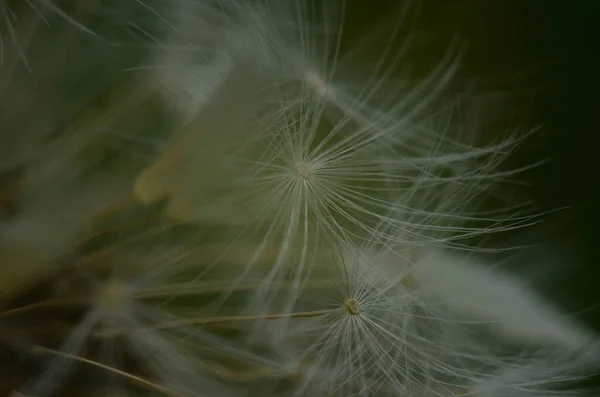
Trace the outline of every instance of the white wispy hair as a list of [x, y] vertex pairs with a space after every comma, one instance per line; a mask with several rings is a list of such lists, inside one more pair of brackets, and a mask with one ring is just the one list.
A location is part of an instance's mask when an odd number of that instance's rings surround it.
[[[17, 44], [4, 48], [5, 61], [0, 68], [0, 123], [3, 141], [0, 151], [0, 172], [24, 171], [28, 185], [35, 186], [56, 183], [58, 177], [62, 183], [97, 172], [97, 167], [115, 153], [123, 162], [110, 170], [113, 174], [133, 172], [135, 161], [139, 164], [142, 151], [154, 154], [140, 143], [152, 140], [149, 126], [156, 124], [156, 117], [141, 118], [137, 109], [149, 105], [152, 99], [148, 91], [136, 84], [133, 76], [125, 74], [121, 69], [136, 63], [137, 51], [126, 51], [115, 47], [96, 35], [86, 31], [68, 14], [49, 0], [31, 0], [16, 7], [13, 16], [18, 26], [11, 27], [23, 38]], [[99, 16], [78, 3], [72, 5], [76, 10], [73, 14], [95, 20]], [[3, 4], [3, 13], [13, 14], [8, 4]], [[26, 59], [26, 65], [19, 55], [19, 50]], [[99, 171], [105, 175], [110, 167]], [[144, 136], [136, 134], [143, 130]], [[122, 129], [126, 122], [127, 130]]]
[[[242, 167], [231, 167], [231, 175], [221, 174], [223, 180], [244, 180], [246, 189], [278, 186], [276, 177], [283, 181], [311, 178], [313, 201], [320, 201], [322, 207], [337, 205], [325, 215], [336, 213], [344, 220], [325, 229], [339, 229], [346, 233], [357, 234], [344, 228], [340, 223], [347, 222], [370, 235], [374, 232], [374, 225], [384, 222], [411, 230], [411, 222], [397, 220], [398, 215], [389, 216], [391, 211], [407, 210], [401, 216], [420, 214], [443, 217], [447, 223], [452, 216], [450, 207], [445, 213], [428, 212], [423, 208], [411, 208], [406, 202], [406, 197], [424, 197], [432, 194], [446, 205], [469, 199], [474, 191], [485, 192], [491, 185], [518, 171], [491, 173], [494, 166], [521, 140], [510, 138], [498, 144], [480, 148], [447, 140], [450, 131], [430, 128], [432, 115], [414, 108], [427, 109], [431, 101], [423, 99], [422, 90], [395, 90], [395, 107], [375, 107], [378, 112], [368, 112], [369, 116], [359, 116], [351, 112], [367, 107], [384, 82], [389, 85], [388, 69], [383, 70], [384, 77], [368, 79], [360, 85], [364, 94], [353, 93], [343, 94], [353, 99], [352, 105], [341, 105], [322, 95], [306, 78], [289, 72], [290, 64], [303, 63], [305, 70], [312, 63], [324, 62], [333, 71], [340, 61], [338, 50], [329, 55], [327, 46], [320, 48], [314, 25], [303, 13], [315, 6], [304, 3], [218, 2], [219, 6], [233, 14], [231, 26], [220, 26], [226, 39], [230, 34], [229, 47], [235, 47], [238, 40], [257, 42], [263, 50], [226, 48], [235, 62], [250, 68], [259, 64], [266, 70], [254, 74], [255, 79], [268, 79], [269, 84], [252, 98], [256, 102], [266, 101], [274, 105], [252, 116], [259, 122], [236, 125], [248, 139], [230, 138], [239, 141], [226, 148], [238, 157], [224, 156], [224, 164], [234, 164], [242, 159], [248, 163], [244, 166], [257, 175], [268, 173], [269, 180], [239, 178]], [[427, 86], [433, 98], [445, 87], [447, 78], [453, 74], [453, 69], [442, 65], [439, 69], [448, 75], [443, 79], [432, 78]], [[226, 96], [216, 93], [217, 98], [205, 112], [234, 112], [226, 108]], [[200, 89], [196, 92], [204, 104], [220, 80], [212, 81], [212, 72], [202, 78], [212, 87], [206, 91]], [[443, 195], [424, 191], [443, 185], [456, 187], [451, 200]], [[232, 84], [222, 84], [221, 90], [237, 100], [248, 87], [239, 87], [240, 92], [232, 92]], [[341, 31], [330, 31], [323, 32], [328, 38], [325, 44], [333, 45], [341, 39]], [[187, 163], [185, 172], [170, 171], [180, 177], [203, 168]], [[175, 147], [185, 146], [193, 156], [193, 138], [188, 137]], [[183, 82], [175, 85], [192, 89], [198, 85], [181, 75]], [[458, 223], [476, 218], [461, 214], [453, 216]], [[227, 61], [221, 74], [230, 73], [230, 57]], [[187, 198], [187, 207], [204, 205]], [[184, 196], [183, 187], [179, 187], [174, 199]], [[449, 168], [455, 171], [451, 177], [441, 177]], [[201, 178], [196, 184], [201, 191], [206, 189]], [[248, 148], [258, 142], [263, 146], [251, 147], [257, 152], [249, 153]], [[151, 177], [146, 173], [144, 181], [149, 186]], [[236, 102], [235, 112], [241, 112], [240, 102]], [[461, 234], [457, 226], [448, 233]], [[472, 234], [483, 229], [479, 228], [463, 232]], [[293, 13], [296, 4], [299, 9], [299, 16]], [[224, 147], [207, 149], [215, 153]], [[206, 126], [201, 134], [210, 136]], [[148, 201], [152, 195], [148, 193], [142, 200]], [[194, 190], [191, 180], [186, 189]], [[232, 205], [231, 211], [237, 214], [237, 207]], [[438, 115], [443, 123], [447, 116]], [[205, 123], [201, 116], [196, 124]], [[227, 134], [218, 137], [225, 142]], [[375, 65], [375, 72], [383, 65]]]
[[347, 250], [320, 264], [297, 301], [290, 321], [272, 324], [274, 350], [285, 351], [283, 367], [291, 368], [303, 379], [295, 393], [301, 395], [350, 396], [395, 395], [450, 396], [519, 395], [567, 394], [575, 391], [553, 391], [556, 386], [583, 379], [598, 365], [597, 349], [594, 335], [576, 321], [567, 319], [533, 291], [524, 291], [518, 288], [522, 283], [518, 278], [491, 269], [487, 263], [436, 248], [403, 251], [371, 247]]
[[[134, 26], [156, 44], [153, 65], [126, 68], [130, 72], [146, 69], [159, 73], [150, 75], [182, 129], [174, 133], [165, 150], [132, 181], [140, 162], [106, 161], [98, 145], [124, 141], [123, 131], [112, 127], [113, 118], [127, 122], [148, 90], [134, 91], [136, 100], [115, 101], [108, 110], [62, 132], [36, 149], [34, 156], [20, 154], [6, 163], [27, 165], [28, 194], [60, 191], [30, 202], [27, 211], [2, 228], [2, 243], [48, 248], [43, 263], [55, 270], [58, 255], [72, 251], [91, 215], [114, 204], [113, 190], [78, 188], [100, 174], [113, 183], [113, 172], [122, 177], [127, 188], [107, 183], [120, 197], [130, 186], [143, 205], [164, 200], [166, 215], [190, 226], [191, 243], [166, 220], [155, 233], [188, 243], [174, 250], [154, 239], [154, 229], [128, 231], [146, 244], [123, 248], [120, 233], [105, 244], [105, 250], [77, 263], [91, 282], [81, 283], [86, 311], [58, 349], [34, 346], [33, 351], [54, 359], [21, 392], [40, 396], [57, 391], [73, 363], [85, 363], [168, 396], [251, 395], [263, 389], [264, 395], [369, 396], [552, 396], [554, 384], [579, 378], [591, 366], [597, 366], [595, 335], [548, 304], [520, 281], [471, 256], [446, 250], [450, 247], [468, 248], [465, 238], [521, 227], [533, 219], [506, 207], [503, 212], [482, 211], [478, 200], [520, 170], [496, 171], [498, 164], [522, 138], [510, 137], [487, 146], [458, 139], [453, 107], [436, 106], [457, 66], [455, 46], [420, 82], [404, 81], [391, 74], [408, 49], [387, 50], [364, 78], [355, 60], [340, 48], [345, 2], [321, 8], [314, 1], [134, 1], [171, 34], [165, 38]], [[143, 122], [131, 124], [133, 141], [154, 140], [147, 112]], [[120, 359], [131, 356], [149, 379], [126, 372]], [[103, 362], [87, 359], [85, 353], [98, 345]], [[275, 392], [279, 382], [292, 382], [280, 393]], [[75, 219], [60, 226], [64, 212]], [[117, 393], [120, 385], [108, 384], [108, 393]], [[225, 370], [224, 361], [234, 361], [233, 370]], [[123, 149], [118, 159], [130, 159]], [[49, 230], [65, 228], [54, 236]], [[89, 93], [93, 99], [102, 89]]]
[[587, 345], [594, 340], [594, 335], [558, 310], [532, 291], [532, 286], [500, 269], [488, 266], [482, 266], [481, 260], [468, 256], [432, 249], [424, 251], [414, 267], [415, 277], [423, 282], [423, 287], [428, 289], [427, 293], [438, 298], [452, 309], [468, 317], [486, 318], [495, 329], [505, 338], [510, 338], [522, 343], [529, 341], [536, 344], [545, 344], [571, 346], [576, 348]]
[[[79, 304], [88, 306], [85, 313], [68, 335], [58, 350], [33, 347], [33, 351], [49, 357], [43, 373], [33, 379], [22, 391], [25, 395], [45, 396], [51, 395], [60, 388], [74, 364], [86, 364], [106, 370], [108, 375], [117, 375], [117, 381], [109, 376], [110, 381], [103, 386], [110, 388], [111, 393], [125, 389], [125, 384], [132, 382], [159, 393], [168, 395], [197, 396], [200, 390], [220, 395], [228, 395], [232, 392], [217, 379], [217, 366], [213, 369], [220, 356], [216, 352], [249, 361], [252, 356], [199, 327], [195, 327], [185, 316], [191, 310], [177, 303], [172, 303], [173, 285], [190, 270], [185, 253], [162, 246], [156, 241], [153, 250], [142, 252], [143, 245], [136, 247], [113, 247], [93, 254], [76, 264], [81, 279], [76, 281], [78, 295], [71, 298]], [[150, 379], [126, 372], [123, 361], [132, 359], [137, 362], [142, 370]], [[97, 349], [102, 361], [96, 361], [85, 358], [86, 354]], [[198, 306], [192, 306], [194, 315], [201, 316], [202, 312]]]
[[49, 20], [53, 17], [57, 17], [82, 30], [92, 34], [92, 32], [55, 4], [54, 0], [29, 0], [11, 5], [8, 0], [3, 0], [0, 4], [0, 73], [10, 73], [17, 63], [23, 65], [28, 72], [32, 72], [38, 65], [32, 67], [27, 53], [29, 45], [33, 42], [34, 33], [42, 25], [50, 26]]
[[555, 349], [545, 350], [540, 354], [523, 358], [510, 365], [482, 376], [472, 387], [471, 395], [486, 397], [529, 397], [554, 396], [559, 397], [596, 395], [598, 390], [590, 389], [586, 390], [580, 385], [591, 377], [597, 374], [598, 358], [598, 346], [596, 342], [580, 347], [573, 346], [568, 349]]
[[176, 112], [181, 112], [184, 123], [191, 122], [234, 66], [234, 61], [227, 45], [229, 42], [225, 36], [232, 26], [226, 15], [213, 5], [202, 2], [177, 1], [175, 2], [138, 2], [141, 7], [156, 15], [157, 25], [163, 29], [153, 29], [163, 33], [151, 35], [147, 31], [143, 31], [151, 37], [151, 44], [158, 49], [151, 54], [155, 58], [151, 64], [130, 68], [130, 72], [144, 72], [150, 85], [156, 89], [167, 107]]
[[[508, 175], [489, 171], [519, 140], [511, 139], [479, 149], [446, 138], [447, 130], [434, 136], [430, 127], [433, 116], [426, 112], [453, 73], [455, 63], [445, 60], [421, 86], [408, 90], [399, 90], [397, 100], [390, 106], [381, 105], [379, 93], [390, 72], [379, 63], [373, 68], [383, 76], [368, 78], [358, 91], [335, 89], [332, 97], [319, 84], [337, 84], [333, 78], [338, 62], [341, 31], [326, 25], [323, 33], [309, 20], [312, 6], [304, 3], [218, 2], [226, 14], [218, 28], [223, 30], [222, 46], [227, 62], [210, 64], [220, 73], [202, 74], [211, 81], [196, 94], [198, 110], [193, 120], [174, 139], [171, 146], [138, 179], [134, 189], [136, 196], [144, 203], [167, 199], [167, 214], [179, 221], [201, 223], [230, 223], [229, 233], [233, 242], [260, 234], [264, 240], [257, 245], [257, 257], [265, 244], [280, 243], [280, 255], [264, 279], [264, 294], [259, 294], [250, 306], [268, 308], [270, 285], [294, 274], [295, 289], [303, 285], [317, 247], [323, 245], [352, 246], [354, 242], [367, 239], [385, 240], [394, 237], [413, 244], [454, 244], [454, 240], [519, 226], [530, 221], [530, 217], [496, 219], [463, 209], [475, 191], [479, 193]], [[182, 93], [199, 86], [183, 74], [180, 86], [187, 87]], [[462, 170], [458, 175], [444, 176], [448, 168]], [[325, 46], [319, 47], [318, 32], [325, 36]], [[467, 221], [481, 221], [486, 226], [468, 226]], [[255, 263], [250, 257], [243, 278]], [[205, 38], [204, 26], [200, 20], [200, 36]], [[184, 23], [185, 29], [177, 29], [178, 36], [190, 28]], [[324, 70], [314, 75], [313, 66]], [[200, 63], [198, 71], [206, 70], [206, 65]], [[444, 110], [437, 117], [447, 117]]]

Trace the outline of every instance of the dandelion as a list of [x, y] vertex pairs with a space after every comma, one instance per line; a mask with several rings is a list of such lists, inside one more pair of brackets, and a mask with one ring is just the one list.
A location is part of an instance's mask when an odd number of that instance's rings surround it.
[[419, 396], [423, 397], [579, 395], [576, 383], [597, 367], [597, 335], [539, 295], [525, 279], [503, 271], [501, 262], [486, 256], [485, 239], [492, 234], [522, 228], [538, 221], [527, 202], [510, 197], [520, 169], [502, 169], [504, 159], [526, 136], [508, 132], [495, 142], [482, 142], [479, 132], [487, 127], [485, 113], [475, 123], [465, 122], [461, 96], [447, 94], [464, 50], [455, 38], [448, 38], [448, 50], [422, 74], [411, 71], [412, 46], [418, 31], [411, 22], [412, 6], [404, 6], [382, 46], [374, 34], [355, 44], [347, 30], [350, 2], [319, 3], [305, 0], [191, 1], [140, 0], [91, 4], [31, 0], [18, 7], [1, 3], [0, 128], [3, 132], [0, 161], [0, 352], [10, 363], [0, 362], [0, 394], [15, 396], [93, 395], [236, 396]]
[[[474, 268], [463, 265], [464, 258], [438, 250], [424, 255], [390, 250], [375, 250], [369, 246], [341, 253], [329, 267], [320, 266], [322, 272], [313, 275], [310, 286], [297, 301], [294, 311], [306, 314], [300, 319], [276, 325], [276, 334], [282, 337], [271, 340], [279, 350], [288, 348], [290, 360], [302, 375], [302, 382], [296, 391], [297, 395], [402, 395], [409, 394], [439, 396], [476, 395], [495, 386], [502, 394], [513, 387], [542, 391], [556, 383], [576, 380], [585, 373], [583, 361], [568, 363], [558, 358], [562, 355], [576, 355], [593, 346], [594, 337], [574, 321], [568, 322], [533, 293], [514, 293], [519, 280], [504, 275], [502, 279], [482, 261]], [[532, 356], [520, 357], [513, 352], [526, 346]], [[492, 386], [514, 370], [512, 381]], [[429, 271], [434, 266], [437, 279], [431, 277]], [[534, 330], [527, 327], [532, 321], [539, 325]], [[461, 280], [460, 286], [453, 283], [453, 276]], [[544, 376], [526, 372], [541, 370]], [[465, 305], [481, 308], [477, 312]], [[497, 379], [495, 374], [508, 371]], [[511, 310], [505, 310], [504, 305], [511, 305]], [[551, 348], [556, 354], [546, 355]], [[594, 352], [581, 356], [592, 357]]]
[[[289, 68], [298, 58], [310, 63], [302, 51], [309, 50], [311, 56], [318, 57], [319, 52], [304, 47], [308, 43], [288, 41], [291, 36], [280, 28], [268, 4], [258, 5], [243, 2], [239, 7], [226, 3], [226, 11], [233, 7], [230, 46], [226, 46], [234, 63], [215, 89], [198, 91], [200, 96], [209, 95], [200, 105], [197, 116], [177, 136], [160, 158], [140, 175], [133, 190], [142, 203], [167, 199], [167, 214], [178, 221], [200, 223], [232, 223], [228, 231], [233, 242], [262, 235], [256, 254], [260, 256], [261, 246], [280, 243], [280, 255], [264, 279], [264, 293], [259, 294], [250, 306], [267, 308], [273, 297], [269, 296], [269, 286], [293, 274], [295, 289], [301, 288], [312, 269], [312, 258], [322, 245], [351, 246], [357, 241], [368, 239], [384, 240], [391, 236], [385, 230], [393, 230], [393, 236], [417, 244], [433, 242], [443, 245], [465, 237], [502, 230], [527, 222], [527, 217], [505, 220], [481, 219], [497, 225], [482, 227], [464, 226], [465, 220], [479, 220], [476, 215], [459, 213], [456, 202], [472, 192], [471, 186], [480, 183], [480, 190], [501, 177], [476, 164], [515, 145], [514, 139], [483, 149], [441, 148], [445, 140], [438, 142], [434, 152], [426, 156], [417, 150], [410, 154], [403, 150], [412, 134], [425, 129], [421, 111], [405, 112], [399, 107], [383, 110], [385, 117], [370, 112], [368, 116], [347, 110], [364, 108], [382, 85], [368, 80], [364, 95], [357, 95], [351, 107], [324, 93], [323, 80], [307, 68], [308, 80], [289, 74]], [[443, 177], [444, 169], [458, 162], [475, 169], [471, 174]], [[243, 32], [258, 50], [243, 51], [234, 44], [237, 31]], [[432, 196], [443, 201], [447, 211], [416, 202]], [[309, 21], [301, 35], [311, 46], [318, 44]], [[305, 15], [296, 16], [283, 6], [281, 21], [292, 21]], [[455, 186], [457, 192], [450, 197], [439, 193], [443, 184]], [[249, 257], [247, 268], [239, 277], [244, 278], [255, 262]], [[336, 43], [341, 39], [339, 30], [330, 40], [326, 44]], [[426, 108], [431, 101], [427, 100], [413, 106]], [[413, 109], [410, 97], [401, 105]], [[432, 225], [435, 221], [445, 222], [444, 226]], [[432, 87], [433, 97], [439, 89]], [[339, 49], [333, 55], [335, 64]], [[441, 68], [451, 74], [452, 69]]]

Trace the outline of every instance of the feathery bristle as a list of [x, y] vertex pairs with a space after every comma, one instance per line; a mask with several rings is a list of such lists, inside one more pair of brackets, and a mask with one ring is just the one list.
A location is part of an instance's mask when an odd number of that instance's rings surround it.
[[541, 296], [526, 279], [504, 271], [483, 245], [489, 236], [524, 229], [542, 219], [516, 187], [521, 172], [537, 165], [506, 169], [504, 159], [537, 129], [518, 135], [508, 119], [498, 139], [488, 140], [486, 114], [477, 114], [478, 122], [466, 122], [460, 96], [450, 90], [466, 48], [452, 36], [438, 61], [411, 71], [412, 45], [422, 33], [413, 22], [415, 4], [399, 7], [391, 29], [378, 29], [371, 35], [348, 32], [352, 1], [274, 0], [156, 0], [100, 1], [6, 0], [0, 6], [0, 396], [277, 396], [358, 397], [557, 396], [583, 395], [577, 384], [599, 368], [598, 335]]

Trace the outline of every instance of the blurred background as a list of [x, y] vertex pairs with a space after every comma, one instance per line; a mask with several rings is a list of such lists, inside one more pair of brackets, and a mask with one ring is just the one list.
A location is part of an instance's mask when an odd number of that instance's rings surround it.
[[[516, 156], [548, 159], [547, 163], [522, 175], [529, 184], [536, 201], [546, 210], [569, 207], [551, 216], [539, 227], [551, 249], [563, 247], [573, 254], [561, 260], [567, 265], [547, 291], [572, 311], [581, 310], [579, 316], [600, 332], [600, 290], [598, 282], [600, 278], [600, 228], [600, 155], [598, 151], [600, 98], [600, 7], [599, 1], [582, 0], [570, 2], [535, 0], [511, 1], [466, 1], [463, 11], [466, 19], [463, 29], [473, 51], [467, 57], [466, 61], [476, 71], [509, 76], [514, 73], [517, 92], [531, 93], [528, 110], [530, 119], [540, 123], [542, 127]], [[561, 252], [550, 251], [553, 256]]]
[[[418, 29], [432, 35], [431, 42], [443, 46], [448, 36], [455, 34], [466, 47], [459, 74], [464, 81], [473, 81], [479, 89], [500, 96], [503, 109], [497, 117], [507, 127], [507, 117], [514, 116], [524, 128], [540, 125], [539, 129], [514, 152], [508, 162], [521, 165], [545, 159], [545, 163], [520, 175], [542, 211], [559, 210], [549, 215], [522, 243], [541, 243], [535, 252], [541, 252], [537, 264], [529, 270], [548, 296], [582, 319], [596, 330], [600, 330], [600, 66], [600, 1], [580, 0], [569, 2], [546, 0], [422, 0], [413, 3], [420, 11]], [[369, 3], [369, 7], [378, 7], [378, 18], [387, 14], [386, 7], [393, 9], [399, 2], [388, 1], [386, 5], [382, 1]], [[363, 16], [356, 14], [355, 23]]]

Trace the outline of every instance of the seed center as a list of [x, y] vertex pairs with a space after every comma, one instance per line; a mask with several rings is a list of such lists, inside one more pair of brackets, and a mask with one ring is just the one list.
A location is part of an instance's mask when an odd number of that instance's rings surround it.
[[328, 88], [326, 82], [320, 77], [315, 73], [312, 72], [307, 74], [306, 79], [310, 87], [312, 87], [318, 95], [323, 97], [327, 95], [328, 93]]
[[99, 297], [100, 309], [107, 314], [112, 314], [120, 309], [128, 300], [129, 296], [125, 286], [115, 281], [110, 281], [105, 285], [103, 286], [101, 291], [99, 291], [100, 295]]
[[361, 313], [361, 309], [359, 303], [353, 298], [349, 299], [345, 302], [346, 311], [350, 314], [353, 315], [358, 315]]
[[306, 163], [302, 162], [298, 162], [295, 167], [296, 173], [301, 177], [306, 180], [307, 180], [311, 177], [312, 173], [310, 168]]

